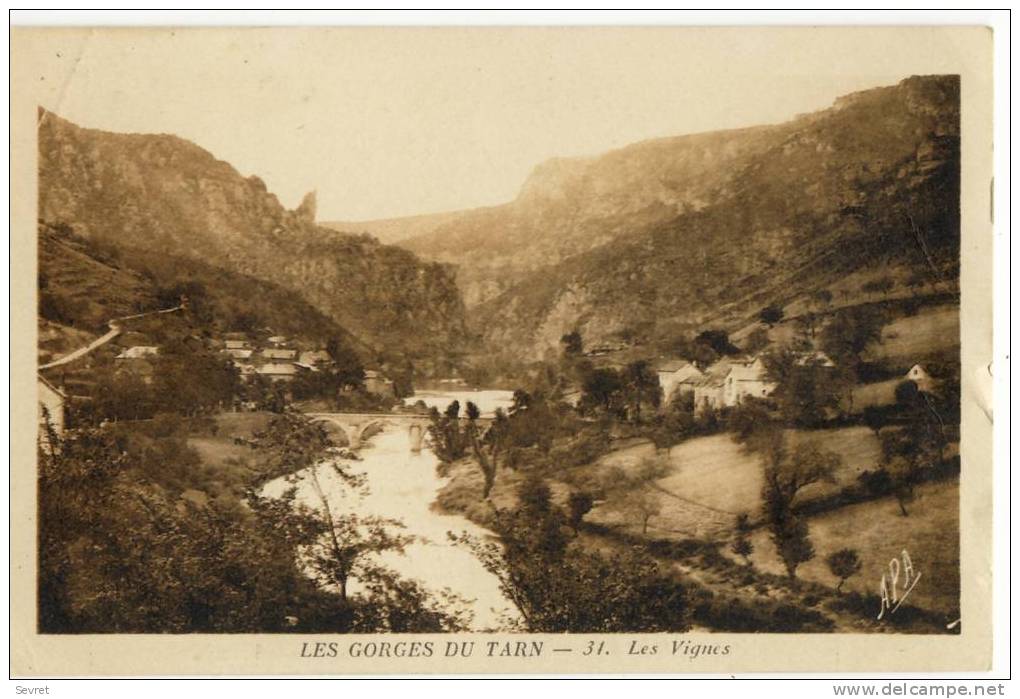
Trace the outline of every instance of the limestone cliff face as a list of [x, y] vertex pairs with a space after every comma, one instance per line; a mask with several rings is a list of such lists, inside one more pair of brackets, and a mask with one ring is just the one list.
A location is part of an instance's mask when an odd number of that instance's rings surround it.
[[322, 312], [370, 344], [424, 358], [442, 355], [463, 344], [465, 333], [463, 305], [452, 275], [441, 264], [420, 262], [411, 252], [382, 245], [368, 236], [349, 236], [316, 226], [314, 192], [294, 211], [286, 210], [258, 177], [242, 177], [233, 167], [187, 140], [168, 135], [115, 134], [79, 127], [48, 112], [39, 113], [39, 217], [49, 222], [70, 225], [78, 235], [126, 250], [189, 257], [297, 291]]
[[783, 124], [641, 142], [595, 158], [552, 160], [538, 167], [511, 204], [465, 213], [424, 236], [399, 243], [423, 256], [456, 265], [473, 325], [495, 346], [520, 349], [523, 356], [536, 357], [556, 348], [560, 335], [578, 326], [593, 341], [623, 338], [641, 344], [706, 322], [735, 323], [769, 302], [785, 302], [871, 264], [890, 264], [917, 268], [955, 264], [959, 249], [959, 80], [954, 76], [925, 76], [840, 98], [833, 107]]

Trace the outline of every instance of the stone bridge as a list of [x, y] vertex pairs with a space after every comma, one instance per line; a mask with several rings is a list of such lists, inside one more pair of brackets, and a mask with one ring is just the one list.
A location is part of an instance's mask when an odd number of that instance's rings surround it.
[[[408, 413], [307, 413], [312, 420], [327, 423], [340, 429], [346, 435], [349, 449], [360, 449], [369, 429], [382, 428], [388, 426], [398, 426], [407, 428], [412, 451], [418, 452], [422, 449], [425, 432], [430, 421], [428, 415]], [[493, 418], [484, 416], [479, 418], [478, 422], [487, 425]], [[461, 417], [461, 421], [466, 423], [466, 418]]]

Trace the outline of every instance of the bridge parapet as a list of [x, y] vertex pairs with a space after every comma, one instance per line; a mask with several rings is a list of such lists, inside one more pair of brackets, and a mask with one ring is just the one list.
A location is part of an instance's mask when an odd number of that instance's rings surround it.
[[[365, 437], [365, 433], [372, 427], [388, 425], [407, 425], [412, 451], [417, 452], [421, 450], [425, 433], [430, 420], [429, 415], [410, 413], [306, 413], [312, 420], [330, 423], [343, 431], [347, 439], [349, 448], [359, 449]], [[483, 423], [493, 422], [493, 417], [483, 416], [476, 421]], [[460, 422], [468, 422], [467, 417], [461, 417]]]

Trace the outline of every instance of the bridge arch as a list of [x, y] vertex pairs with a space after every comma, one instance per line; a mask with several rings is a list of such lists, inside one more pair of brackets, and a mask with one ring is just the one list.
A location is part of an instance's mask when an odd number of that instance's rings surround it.
[[346, 446], [353, 449], [360, 446], [360, 436], [356, 430], [356, 426], [347, 425], [343, 422], [328, 415], [316, 415], [311, 417], [312, 421], [325, 423], [331, 427], [336, 429], [343, 434], [346, 441]]

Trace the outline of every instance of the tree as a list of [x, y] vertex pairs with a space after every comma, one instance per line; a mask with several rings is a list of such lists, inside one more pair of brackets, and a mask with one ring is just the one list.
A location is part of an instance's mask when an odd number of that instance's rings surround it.
[[857, 553], [854, 549], [844, 548], [832, 553], [826, 558], [826, 562], [831, 573], [840, 580], [836, 588], [836, 592], [839, 593], [844, 582], [861, 570], [862, 564]]
[[483, 484], [482, 499], [487, 501], [495, 481], [497, 463], [492, 451], [492, 446], [499, 443], [490, 441], [488, 445], [484, 444], [480, 429], [477, 422], [480, 416], [480, 412], [477, 406], [472, 402], [468, 402], [466, 407], [467, 423], [463, 434], [471, 447], [476, 460], [483, 475]]
[[358, 353], [342, 338], [332, 337], [326, 343], [326, 350], [333, 362], [333, 366], [331, 370], [332, 380], [338, 390], [355, 390], [363, 388], [365, 376], [363, 362]]
[[568, 502], [568, 522], [574, 531], [575, 535], [579, 533], [579, 527], [585, 515], [590, 512], [594, 505], [594, 499], [590, 493], [583, 491], [574, 491], [569, 495]]
[[866, 406], [862, 412], [862, 420], [865, 425], [875, 433], [876, 438], [880, 436], [881, 430], [887, 423], [887, 418], [884, 410], [877, 406]]
[[751, 331], [748, 335], [744, 343], [744, 351], [749, 354], [756, 354], [770, 345], [770, 339], [767, 330], [759, 327]]
[[874, 309], [860, 306], [847, 309], [837, 314], [821, 331], [820, 344], [823, 351], [834, 360], [837, 365], [840, 382], [847, 393], [849, 409], [853, 410], [853, 386], [859, 379], [859, 371], [863, 354], [870, 344], [881, 342], [882, 330], [885, 323], [884, 314]]
[[808, 526], [805, 520], [789, 513], [784, 520], [772, 524], [772, 540], [787, 571], [788, 576], [792, 579], [796, 577], [796, 568], [802, 563], [812, 559], [814, 555], [814, 547], [810, 540]]
[[560, 342], [563, 349], [563, 355], [566, 357], [575, 357], [583, 354], [583, 340], [579, 331], [576, 329], [562, 336]]
[[660, 405], [662, 392], [657, 375], [651, 368], [647, 361], [641, 360], [630, 363], [621, 374], [622, 388], [629, 408], [630, 416], [636, 422], [640, 421], [642, 404], [648, 404], [656, 408]]
[[810, 427], [819, 426], [840, 409], [840, 398], [846, 391], [843, 375], [835, 367], [827, 366], [819, 360], [804, 357], [788, 347], [781, 347], [763, 357], [767, 373], [776, 386], [771, 396], [783, 417], [789, 424]]
[[607, 501], [607, 509], [616, 512], [626, 518], [636, 520], [641, 527], [642, 534], [647, 534], [648, 527], [652, 518], [661, 513], [661, 496], [653, 487], [654, 483], [670, 473], [671, 467], [666, 458], [646, 458], [635, 467], [628, 470], [618, 467], [613, 467], [606, 471], [601, 480], [601, 486]]
[[806, 312], [795, 318], [795, 325], [798, 335], [797, 341], [800, 346], [806, 349], [810, 347], [816, 335], [817, 328], [819, 323], [819, 316], [814, 313]]
[[897, 499], [902, 516], [908, 516], [906, 505], [913, 501], [915, 485], [922, 480], [924, 472], [942, 462], [946, 443], [943, 424], [939, 421], [939, 415], [918, 411], [908, 415], [907, 423], [898, 429], [886, 431], [881, 437], [883, 457], [883, 468], [888, 474], [893, 493]]
[[293, 480], [295, 474], [303, 474], [311, 486], [319, 505], [318, 511], [293, 501], [293, 489], [289, 492], [290, 508], [310, 522], [318, 525], [319, 533], [303, 552], [318, 584], [325, 589], [336, 592], [344, 605], [349, 604], [349, 584], [353, 577], [364, 583], [369, 592], [368, 601], [383, 608], [372, 612], [390, 624], [395, 618], [403, 620], [398, 625], [408, 631], [409, 620], [419, 619], [427, 629], [439, 624], [441, 630], [461, 628], [462, 612], [444, 613], [416, 583], [403, 580], [395, 573], [377, 562], [376, 555], [386, 552], [402, 553], [415, 537], [403, 534], [404, 525], [398, 520], [373, 516], [361, 516], [351, 512], [336, 513], [320, 477], [320, 470], [328, 467], [337, 478], [334, 482], [342, 485], [356, 495], [363, 495], [367, 491], [365, 476], [349, 472], [337, 459], [327, 459], [336, 447], [322, 425], [297, 412], [290, 411], [272, 418], [265, 429], [256, 433], [250, 445], [266, 453], [268, 474], [286, 474]]
[[800, 444], [789, 454], [782, 433], [776, 430], [768, 442], [762, 442], [762, 448], [765, 458], [763, 501], [771, 538], [791, 578], [795, 577], [797, 566], [813, 557], [814, 551], [808, 536], [808, 525], [794, 514], [793, 508], [797, 494], [804, 488], [819, 481], [830, 481], [841, 462], [840, 456], [808, 444]]
[[608, 368], [594, 370], [585, 377], [582, 388], [582, 396], [579, 406], [584, 412], [590, 412], [601, 411], [607, 415], [618, 416], [622, 413], [624, 401], [623, 391], [624, 383], [618, 371]]
[[735, 554], [742, 557], [746, 566], [751, 566], [750, 555], [753, 553], [754, 547], [749, 537], [751, 529], [748, 513], [740, 513], [737, 517], [735, 528], [735, 535], [734, 540], [731, 546], [731, 551]]
[[705, 346], [712, 350], [718, 356], [727, 356], [739, 354], [740, 349], [732, 344], [726, 331], [719, 329], [710, 329], [702, 332], [697, 335], [694, 342]]
[[782, 307], [776, 304], [771, 304], [763, 308], [759, 313], [759, 320], [763, 323], [771, 327], [780, 322], [784, 316], [784, 311]]
[[453, 400], [441, 414], [435, 407], [431, 408], [429, 414], [430, 422], [427, 428], [429, 447], [441, 462], [450, 463], [463, 457], [469, 444], [462, 432], [459, 418], [460, 408], [459, 401]]
[[881, 342], [881, 331], [885, 321], [882, 313], [871, 308], [859, 306], [847, 309], [837, 314], [821, 331], [820, 343], [823, 351], [838, 362], [856, 368], [859, 364], [863, 353], [870, 344]]
[[884, 276], [865, 283], [861, 286], [861, 290], [868, 294], [885, 294], [892, 290], [895, 286], [894, 280], [888, 276]]
[[814, 292], [811, 297], [814, 307], [820, 312], [824, 312], [831, 305], [833, 298], [832, 292], [828, 289], [823, 288]]
[[538, 478], [530, 478], [522, 485], [516, 510], [497, 510], [492, 526], [501, 541], [487, 541], [465, 534], [449, 536], [454, 542], [471, 550], [499, 581], [501, 591], [519, 611], [525, 631], [550, 633], [683, 631], [689, 628], [691, 608], [685, 586], [675, 575], [665, 571], [647, 554], [633, 548], [607, 555], [575, 544], [561, 533], [566, 519], [552, 503], [548, 488]]

